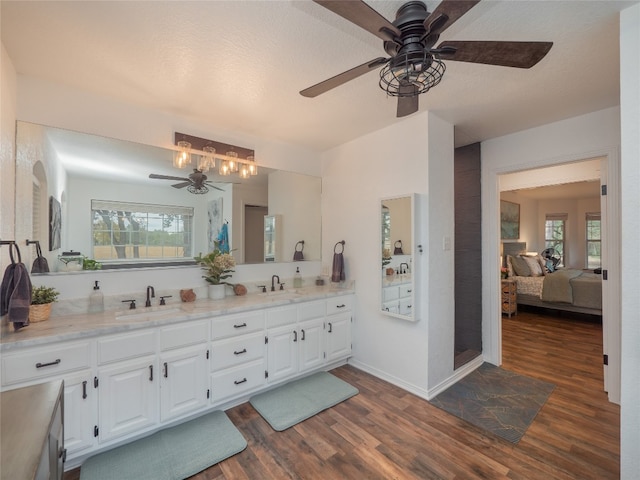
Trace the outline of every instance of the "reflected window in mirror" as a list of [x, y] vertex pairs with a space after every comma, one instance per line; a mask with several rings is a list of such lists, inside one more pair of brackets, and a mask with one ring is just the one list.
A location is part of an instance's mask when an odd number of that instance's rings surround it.
[[92, 220], [92, 251], [93, 259], [102, 262], [116, 261], [129, 263], [167, 260], [192, 259], [194, 255], [192, 249], [194, 208], [188, 207], [142, 204], [91, 200]]
[[[389, 208], [383, 204], [382, 207], [381, 227], [382, 229], [382, 251], [386, 253], [387, 249], [390, 253], [391, 245], [391, 218]], [[383, 256], [387, 257], [390, 255], [385, 255]]]

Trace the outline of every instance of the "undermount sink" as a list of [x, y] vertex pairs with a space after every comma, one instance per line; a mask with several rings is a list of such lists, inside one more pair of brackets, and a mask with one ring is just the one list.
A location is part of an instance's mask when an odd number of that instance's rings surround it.
[[129, 310], [117, 312], [115, 316], [116, 320], [132, 321], [139, 320], [152, 320], [166, 316], [173, 315], [183, 311], [177, 307], [142, 307], [144, 308], [133, 310]]

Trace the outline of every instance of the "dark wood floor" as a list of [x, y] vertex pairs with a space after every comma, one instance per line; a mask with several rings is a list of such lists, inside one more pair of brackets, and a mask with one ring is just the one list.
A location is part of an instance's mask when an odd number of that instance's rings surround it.
[[[515, 445], [481, 430], [431, 405], [426, 401], [352, 367], [346, 366], [333, 370], [333, 374], [358, 387], [360, 394], [284, 432], [274, 432], [247, 402], [226, 412], [248, 441], [247, 449], [195, 476], [190, 480], [287, 479], [580, 479], [619, 479], [619, 407], [608, 402], [602, 387], [602, 328], [598, 323], [568, 319], [556, 319], [534, 313], [521, 312], [510, 319], [505, 317], [503, 323], [503, 368], [554, 383], [556, 388], [520, 442]], [[66, 474], [65, 480], [79, 479], [78, 469]]]

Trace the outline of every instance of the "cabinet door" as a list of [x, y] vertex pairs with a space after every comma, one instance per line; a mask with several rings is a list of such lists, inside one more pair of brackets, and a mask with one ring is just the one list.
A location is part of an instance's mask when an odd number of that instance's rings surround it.
[[93, 428], [96, 424], [97, 392], [93, 385], [93, 376], [89, 370], [78, 375], [64, 378], [64, 443], [68, 454], [73, 454], [93, 446], [94, 438]]
[[98, 374], [99, 382], [99, 438], [101, 442], [113, 439], [142, 429], [157, 423], [158, 397], [158, 374], [156, 362], [156, 357], [149, 356], [137, 360], [100, 369]]
[[324, 363], [324, 319], [320, 318], [300, 323], [298, 328], [299, 336], [299, 371], [302, 372], [320, 366]]
[[165, 353], [161, 355], [160, 412], [161, 421], [165, 421], [207, 406], [208, 375], [207, 368], [207, 350], [206, 346], [193, 347], [180, 349], [169, 353]]
[[292, 325], [268, 330], [268, 343], [267, 347], [268, 351], [268, 378], [270, 382], [276, 381], [292, 375], [296, 373], [298, 369], [297, 363], [298, 357], [298, 333], [295, 325]]
[[351, 312], [346, 312], [327, 317], [326, 341], [327, 349], [327, 361], [348, 357], [351, 353]]

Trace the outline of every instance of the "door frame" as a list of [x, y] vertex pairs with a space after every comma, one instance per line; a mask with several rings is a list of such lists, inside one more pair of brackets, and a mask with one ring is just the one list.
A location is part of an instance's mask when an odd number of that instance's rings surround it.
[[620, 259], [620, 185], [619, 148], [614, 147], [606, 149], [552, 158], [542, 158], [520, 164], [504, 165], [487, 170], [483, 183], [482, 200], [483, 212], [490, 212], [483, 219], [483, 360], [496, 365], [502, 365], [502, 320], [500, 300], [500, 266], [499, 176], [503, 174], [575, 162], [590, 158], [603, 157], [601, 175], [601, 181], [608, 184], [606, 201], [600, 201], [607, 210], [602, 212], [606, 219], [604, 229], [606, 240], [602, 254], [602, 268], [608, 270], [608, 280], [603, 282], [603, 354], [608, 355], [608, 365], [605, 370], [604, 388], [608, 393], [609, 401], [620, 404], [620, 394], [621, 330]]

